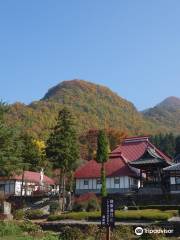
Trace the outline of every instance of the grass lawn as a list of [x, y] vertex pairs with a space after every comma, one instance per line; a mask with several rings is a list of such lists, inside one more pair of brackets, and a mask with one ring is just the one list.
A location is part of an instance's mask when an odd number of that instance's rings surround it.
[[[116, 221], [131, 220], [144, 220], [161, 221], [166, 220], [176, 215], [177, 215], [178, 211], [174, 210], [163, 211], [156, 209], [146, 209], [144, 210], [130, 210], [126, 211], [122, 210], [116, 211], [115, 214]], [[63, 220], [67, 219], [78, 220], [84, 220], [95, 221], [100, 220], [100, 212], [69, 212], [71, 213], [66, 213], [59, 215], [53, 215], [49, 216], [48, 220], [50, 221]]]
[[22, 222], [12, 221], [6, 222], [0, 221], [0, 240], [41, 240], [58, 240], [60, 239], [51, 232], [43, 232], [40, 228], [40, 227], [30, 222]]

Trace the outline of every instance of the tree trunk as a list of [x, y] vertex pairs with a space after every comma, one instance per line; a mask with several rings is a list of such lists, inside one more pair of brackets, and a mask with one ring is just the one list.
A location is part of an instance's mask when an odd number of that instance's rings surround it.
[[102, 197], [106, 197], [107, 195], [106, 182], [106, 178], [105, 169], [104, 162], [102, 162], [101, 171], [101, 185], [102, 183], [101, 188], [101, 195]]
[[22, 179], [21, 182], [21, 197], [23, 196], [23, 192], [24, 178], [24, 171], [25, 171], [23, 167]]
[[63, 193], [62, 206], [62, 211], [66, 210], [65, 209], [65, 198], [66, 184], [66, 178], [65, 180], [66, 177], [64, 173], [63, 175]]
[[59, 206], [60, 210], [62, 211], [61, 197], [61, 193], [62, 181], [62, 173], [60, 169], [59, 170], [59, 192], [58, 192]]

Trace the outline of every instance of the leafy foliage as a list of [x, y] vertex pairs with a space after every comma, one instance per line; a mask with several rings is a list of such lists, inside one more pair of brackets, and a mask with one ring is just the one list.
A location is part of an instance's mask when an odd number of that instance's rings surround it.
[[97, 162], [101, 163], [101, 195], [103, 197], [107, 196], [106, 181], [106, 176], [104, 164], [108, 159], [109, 155], [108, 157], [109, 150], [107, 137], [104, 131], [102, 130], [100, 130], [98, 135], [97, 150]]
[[108, 88], [88, 82], [80, 80], [74, 80], [70, 81], [65, 81], [61, 83], [49, 90], [42, 100], [33, 102], [29, 106], [18, 102], [10, 106], [10, 110], [6, 115], [7, 122], [11, 126], [17, 125], [16, 126], [31, 135], [36, 139], [40, 139], [47, 140], [50, 132], [49, 130], [55, 125], [58, 113], [64, 106], [68, 106], [77, 120], [77, 132], [81, 134], [91, 129], [115, 129], [128, 134], [148, 134], [157, 131], [161, 131], [156, 126], [149, 121], [146, 121], [142, 114], [137, 111], [133, 104], [122, 98]]
[[[57, 123], [54, 128], [47, 142], [47, 146], [46, 151], [48, 157], [52, 164], [55, 169], [59, 169], [61, 174], [60, 183], [61, 189], [63, 189], [63, 199], [64, 200], [66, 185], [66, 177], [69, 177], [69, 179], [72, 179], [72, 171], [77, 167], [77, 163], [79, 159], [79, 149], [77, 136], [76, 132], [73, 118], [71, 113], [67, 108], [63, 108], [59, 113], [58, 120], [57, 118]], [[71, 180], [70, 187], [71, 192], [72, 190], [72, 181]], [[62, 208], [63, 211], [64, 209], [64, 201], [63, 201]]]
[[143, 112], [145, 118], [152, 122], [152, 124], [155, 124], [162, 129], [164, 129], [164, 132], [172, 132], [175, 134], [179, 134], [180, 132], [180, 123], [179, 125], [180, 119], [180, 99], [175, 97], [169, 97], [162, 102], [156, 106], [152, 108], [145, 110], [144, 113]]
[[176, 135], [175, 137], [172, 133], [168, 133], [166, 134], [159, 134], [151, 137], [151, 141], [153, 142], [155, 146], [168, 155], [172, 157], [174, 157], [176, 144]]
[[57, 168], [60, 169], [66, 173], [70, 171], [75, 169], [77, 160], [79, 159], [79, 155], [77, 137], [75, 127], [71, 113], [68, 109], [64, 108], [59, 113], [59, 115], [56, 126], [54, 128], [47, 142], [47, 146], [46, 151], [48, 157], [52, 162], [55, 169]]
[[15, 128], [11, 128], [7, 126], [4, 117], [5, 111], [6, 113], [7, 108], [8, 107], [3, 104], [1, 104], [0, 109], [0, 162], [1, 174], [9, 177], [16, 173], [22, 169], [22, 162], [21, 151], [22, 143], [19, 136], [19, 131]]

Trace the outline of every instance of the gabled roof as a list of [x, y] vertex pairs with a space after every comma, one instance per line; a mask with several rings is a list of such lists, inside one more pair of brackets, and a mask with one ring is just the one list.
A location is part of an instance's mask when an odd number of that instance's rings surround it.
[[165, 171], [180, 171], [180, 163], [175, 163], [177, 164], [174, 164], [168, 167], [162, 169]]
[[[35, 183], [40, 183], [40, 173], [38, 172], [28, 171], [24, 171], [24, 181], [27, 181]], [[55, 184], [54, 180], [45, 175], [44, 176], [43, 182], [48, 185], [55, 185]], [[15, 175], [9, 179], [13, 180], [22, 180], [22, 174], [18, 175]], [[6, 177], [2, 177], [0, 178], [1, 180], [6, 179]]]
[[147, 136], [142, 136], [140, 137], [136, 137], [126, 138], [122, 144], [120, 145], [114, 150], [111, 152], [114, 154], [121, 152], [122, 156], [130, 162], [133, 161], [140, 159], [145, 153], [148, 149], [151, 149], [151, 153], [152, 151], [154, 155], [165, 160], [165, 161], [169, 163], [173, 160], [171, 158], [162, 152], [158, 149], [149, 141], [149, 137]]
[[[123, 159], [119, 156], [120, 157], [112, 158], [110, 157], [108, 161], [105, 164], [106, 177], [125, 176], [132, 176], [137, 177], [137, 173], [136, 172], [132, 170], [132, 168], [127, 165]], [[96, 162], [95, 160], [91, 160], [84, 165], [77, 169], [75, 173], [75, 178], [99, 178], [101, 175], [101, 164]]]
[[[170, 165], [172, 160], [171, 159], [171, 158], [163, 153], [158, 149], [151, 143], [149, 141], [149, 137], [147, 136], [145, 136], [140, 137], [136, 137], [126, 138], [122, 144], [118, 146], [115, 150], [113, 150], [109, 157], [109, 159], [105, 165], [106, 172], [106, 176], [138, 176], [138, 172], [136, 168], [136, 170], [130, 166], [133, 161], [135, 163], [138, 159], [138, 161], [147, 153], [151, 155], [150, 161], [151, 160], [153, 159], [153, 163], [155, 164], [161, 162], [161, 161], [167, 163], [166, 165]], [[98, 164], [95, 160], [91, 160], [84, 165], [77, 169], [75, 173], [75, 178], [96, 178], [100, 177], [101, 168], [101, 164]]]

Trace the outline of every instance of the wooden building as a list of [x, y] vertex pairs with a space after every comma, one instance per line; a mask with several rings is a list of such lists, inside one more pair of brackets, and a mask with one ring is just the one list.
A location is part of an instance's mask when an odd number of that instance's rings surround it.
[[24, 171], [24, 177], [22, 174], [18, 175], [15, 175], [10, 178], [4, 177], [0, 177], [0, 194], [7, 196], [12, 196], [10, 195], [16, 196], [20, 196], [22, 192], [23, 197], [24, 196], [30, 196], [35, 195], [39, 193], [46, 193], [51, 192], [54, 187], [55, 183], [54, 180], [43, 174], [43, 172], [40, 172]]
[[163, 169], [166, 174], [167, 179], [170, 179], [170, 183], [169, 188], [171, 189], [169, 189], [171, 193], [180, 193], [180, 163], [175, 163], [177, 164], [174, 164], [170, 166]]
[[[166, 183], [164, 179], [163, 172], [163, 168], [172, 165], [171, 158], [163, 153], [158, 149], [150, 142], [148, 137], [133, 137], [129, 138], [126, 138], [122, 144], [120, 145], [110, 154], [109, 159], [105, 164], [106, 176], [106, 184], [108, 193], [121, 193], [130, 192], [138, 189], [140, 193], [146, 193], [144, 194], [153, 193], [161, 193], [166, 190]], [[100, 175], [101, 164], [98, 164], [95, 160], [91, 160], [84, 165], [79, 168], [75, 173], [76, 187], [76, 194], [82, 194], [88, 192], [92, 192], [99, 193], [101, 188]]]

